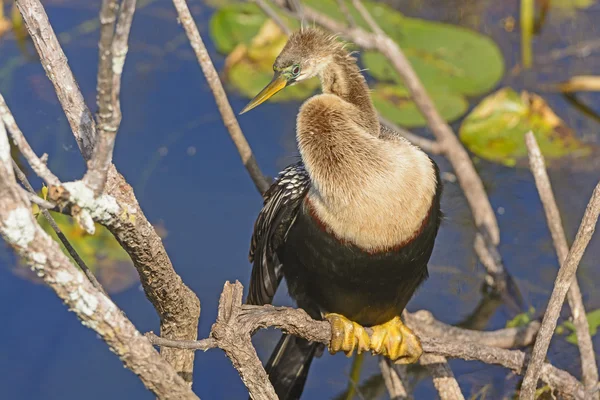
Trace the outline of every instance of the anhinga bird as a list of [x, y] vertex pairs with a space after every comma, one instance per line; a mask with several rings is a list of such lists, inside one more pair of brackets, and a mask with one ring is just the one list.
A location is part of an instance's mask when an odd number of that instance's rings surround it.
[[[287, 86], [316, 76], [320, 77], [323, 93], [310, 98], [301, 106], [297, 119], [297, 141], [302, 161], [283, 170], [265, 195], [264, 206], [256, 220], [249, 257], [253, 265], [248, 304], [270, 304], [282, 277], [286, 279], [290, 296], [315, 319], [327, 318], [332, 324], [332, 340], [329, 347], [330, 352], [370, 351], [386, 356], [400, 364], [417, 361], [422, 351], [419, 339], [400, 319], [401, 313], [417, 288], [428, 276], [427, 268], [442, 215], [440, 209], [441, 182], [436, 164], [421, 150], [380, 125], [366, 82], [353, 58], [336, 38], [316, 29], [305, 29], [292, 34], [274, 64], [274, 79], [241, 112], [250, 110]], [[280, 399], [299, 398], [312, 360], [320, 345], [284, 334], [267, 364], [266, 369]], [[373, 328], [371, 337], [364, 331], [365, 326]]]

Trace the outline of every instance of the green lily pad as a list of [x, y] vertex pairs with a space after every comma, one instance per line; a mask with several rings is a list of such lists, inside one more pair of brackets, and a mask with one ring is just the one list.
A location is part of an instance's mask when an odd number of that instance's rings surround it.
[[[407, 89], [399, 85], [377, 84], [371, 94], [374, 104], [383, 117], [402, 126], [408, 127], [423, 126], [426, 122], [412, 99]], [[468, 110], [468, 102], [462, 95], [448, 92], [431, 92], [430, 94], [435, 105], [440, 114], [445, 120], [450, 121], [456, 120]]]
[[509, 88], [504, 88], [485, 98], [466, 118], [461, 125], [459, 133], [461, 141], [474, 153], [484, 159], [510, 166], [515, 166], [518, 162], [527, 160], [527, 151], [524, 138], [525, 134], [530, 131], [534, 133], [542, 152], [548, 163], [568, 155], [576, 157], [582, 157], [592, 154], [592, 147], [580, 141], [569, 127], [555, 114], [541, 97], [532, 93], [524, 92], [520, 94]]
[[218, 52], [225, 54], [230, 53], [239, 44], [244, 44], [249, 45], [252, 39], [258, 32], [267, 19], [262, 12], [259, 7], [252, 3], [234, 3], [220, 8], [215, 12], [210, 21], [209, 28], [211, 38]]
[[[504, 60], [499, 48], [490, 38], [473, 31], [460, 27], [447, 24], [406, 17], [385, 5], [366, 3], [382, 28], [402, 49], [426, 88], [440, 88], [466, 95], [480, 95], [494, 88], [504, 75]], [[393, 81], [403, 84], [402, 80], [385, 56], [377, 52], [369, 51], [364, 53], [362, 59], [370, 74], [380, 80]]]

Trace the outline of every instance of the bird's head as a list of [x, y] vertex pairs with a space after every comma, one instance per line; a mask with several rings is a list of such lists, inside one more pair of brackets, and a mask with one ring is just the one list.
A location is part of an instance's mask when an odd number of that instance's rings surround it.
[[328, 65], [334, 55], [343, 50], [343, 45], [333, 36], [314, 28], [306, 28], [291, 34], [285, 46], [273, 64], [274, 76], [270, 83], [243, 108], [242, 114], [256, 107], [287, 86], [315, 77]]

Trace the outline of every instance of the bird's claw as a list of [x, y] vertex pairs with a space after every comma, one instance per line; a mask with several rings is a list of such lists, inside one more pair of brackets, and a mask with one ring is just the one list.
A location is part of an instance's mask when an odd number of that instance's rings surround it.
[[372, 327], [373, 331], [370, 340], [370, 349], [372, 353], [382, 355], [387, 357], [397, 364], [410, 364], [416, 362], [420, 357], [422, 353], [422, 348], [419, 338], [401, 321], [400, 317], [396, 316], [391, 320], [383, 324]]
[[329, 346], [329, 351], [332, 355], [342, 350], [349, 358], [355, 349], [359, 353], [370, 350], [370, 337], [362, 326], [355, 322], [351, 321], [342, 315], [333, 313], [331, 313], [324, 316], [331, 324], [332, 337]]

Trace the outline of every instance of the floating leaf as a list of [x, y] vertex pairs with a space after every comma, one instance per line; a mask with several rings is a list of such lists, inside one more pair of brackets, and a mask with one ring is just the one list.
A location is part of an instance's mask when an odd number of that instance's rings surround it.
[[[498, 46], [488, 37], [467, 29], [447, 24], [406, 17], [385, 5], [369, 3], [365, 3], [382, 28], [403, 50], [425, 87], [443, 89], [466, 95], [478, 95], [493, 89], [502, 77], [504, 72], [504, 61]], [[393, 67], [382, 54], [370, 51], [363, 54], [363, 61], [370, 74], [379, 80], [392, 80], [402, 84], [401, 79]]]
[[[402, 126], [411, 127], [424, 125], [426, 122], [411, 97], [407, 89], [399, 85], [377, 84], [372, 92], [372, 98], [375, 105], [383, 117]], [[437, 109], [445, 120], [452, 121], [458, 118], [466, 112], [468, 108], [468, 103], [463, 95], [444, 92], [431, 92], [430, 94]]]
[[525, 144], [524, 135], [532, 130], [548, 163], [565, 156], [582, 157], [592, 154], [592, 147], [578, 140], [571, 129], [553, 112], [542, 97], [532, 93], [524, 92], [520, 94], [509, 88], [504, 88], [487, 97], [465, 118], [459, 131], [461, 141], [474, 153], [482, 158], [509, 166], [513, 166], [527, 158], [527, 150]]
[[218, 51], [222, 53], [226, 54], [234, 50], [239, 43], [249, 45], [251, 41], [258, 32], [267, 19], [263, 14], [258, 6], [252, 3], [237, 3], [222, 7], [212, 16], [209, 27], [211, 37]]

